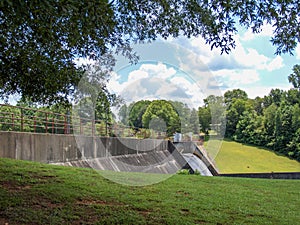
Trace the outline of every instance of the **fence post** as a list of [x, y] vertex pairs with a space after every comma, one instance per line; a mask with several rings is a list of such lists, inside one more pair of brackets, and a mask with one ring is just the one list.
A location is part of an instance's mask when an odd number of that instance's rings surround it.
[[82, 119], [80, 117], [80, 133], [82, 136], [83, 132], [82, 123]]
[[[52, 134], [54, 133], [54, 117], [53, 117], [53, 119], [52, 119]], [[54, 115], [53, 115], [54, 116]]]
[[23, 132], [24, 121], [23, 114], [23, 110], [21, 107], [21, 132]]
[[44, 133], [48, 133], [48, 113], [46, 113], [46, 132]]
[[65, 114], [64, 117], [64, 134], [67, 134], [67, 118]]
[[34, 133], [36, 133], [36, 116], [34, 116]]
[[95, 134], [95, 121], [96, 120], [92, 119], [92, 135], [94, 138]]
[[12, 113], [12, 127], [14, 130], [14, 113]]

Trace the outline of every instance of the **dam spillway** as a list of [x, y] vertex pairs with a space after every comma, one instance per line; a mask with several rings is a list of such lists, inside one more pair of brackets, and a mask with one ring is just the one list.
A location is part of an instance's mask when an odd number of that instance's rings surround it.
[[[9, 132], [0, 132], [0, 157], [4, 157], [23, 160], [27, 160], [60, 165], [97, 168], [95, 169], [106, 170], [133, 172], [173, 174], [182, 169], [188, 169], [192, 171], [204, 167], [208, 167], [202, 171], [198, 171], [203, 175], [208, 175], [207, 168], [213, 175], [217, 175], [217, 171], [209, 159], [203, 154], [195, 144], [191, 142], [175, 143], [166, 140], [154, 139], [141, 139], [110, 137], [79, 136], [71, 135], [42, 134], [32, 133]], [[198, 162], [202, 162], [202, 167], [196, 168], [194, 164]], [[194, 155], [192, 160], [184, 154], [191, 153]], [[201, 160], [194, 158], [195, 155]]]

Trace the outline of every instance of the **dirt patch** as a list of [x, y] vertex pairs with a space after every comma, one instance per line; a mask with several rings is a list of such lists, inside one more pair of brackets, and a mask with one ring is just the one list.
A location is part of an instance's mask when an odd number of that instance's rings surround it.
[[1, 218], [0, 219], [0, 224], [3, 225], [9, 225], [9, 223], [7, 219]]
[[185, 191], [180, 190], [175, 193], [185, 196], [189, 196], [191, 194]]
[[147, 217], [150, 213], [151, 215], [151, 211], [149, 210], [144, 210], [137, 212], [144, 217]]
[[180, 213], [184, 215], [189, 214], [189, 209], [184, 209], [186, 208], [182, 209], [181, 208]]
[[0, 184], [2, 187], [10, 192], [16, 192], [20, 191], [27, 190], [31, 189], [33, 187], [30, 185], [21, 185], [14, 181], [2, 181]]
[[113, 206], [124, 206], [124, 204], [119, 202], [111, 202], [100, 200], [85, 199], [83, 200], [77, 201], [76, 204], [79, 205], [98, 205]]

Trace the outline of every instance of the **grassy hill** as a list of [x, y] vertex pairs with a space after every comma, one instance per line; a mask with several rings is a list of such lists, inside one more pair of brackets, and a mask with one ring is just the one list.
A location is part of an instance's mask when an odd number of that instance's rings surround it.
[[[0, 159], [0, 224], [108, 224], [253, 224], [299, 224], [300, 218], [299, 207], [300, 191], [300, 180], [274, 180], [216, 177], [203, 177], [195, 175], [175, 175], [168, 179], [157, 184], [141, 187], [120, 185], [103, 178], [95, 170], [55, 166], [31, 162], [19, 161], [8, 159]], [[140, 179], [146, 179], [148, 175], [140, 174]], [[127, 174], [117, 173], [111, 173], [121, 177]]]
[[264, 148], [246, 145], [225, 139], [221, 142], [214, 140], [209, 142], [207, 147], [207, 151], [212, 153], [212, 155], [216, 155], [215, 160], [216, 164], [218, 168], [221, 173], [244, 173], [267, 172], [300, 172], [300, 163], [295, 160], [292, 160], [284, 156], [277, 155], [277, 154]]

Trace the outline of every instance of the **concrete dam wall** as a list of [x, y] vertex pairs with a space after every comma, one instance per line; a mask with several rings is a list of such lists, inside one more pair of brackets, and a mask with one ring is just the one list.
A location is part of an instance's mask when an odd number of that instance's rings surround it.
[[[90, 167], [95, 169], [134, 172], [162, 173], [169, 174], [175, 173], [182, 168], [192, 169], [196, 166], [191, 166], [186, 157], [178, 151], [176, 145], [169, 141], [156, 139], [140, 139], [122, 138], [100, 137], [65, 135], [49, 134], [23, 133], [15, 132], [0, 132], [0, 157], [4, 157], [23, 160], [35, 161], [60, 165], [83, 167]], [[195, 145], [188, 146], [184, 147], [190, 151], [194, 151]], [[207, 164], [207, 161], [201, 159], [204, 163], [202, 166]], [[207, 167], [205, 171], [202, 175], [207, 175]]]
[[64, 162], [82, 159], [105, 157], [111, 156], [128, 155], [148, 152], [153, 151], [160, 151], [168, 149], [168, 142], [163, 140], [149, 139], [136, 139], [122, 138], [100, 137], [66, 135], [46, 134], [28, 133], [10, 132], [0, 132], [0, 157], [4, 157], [23, 160], [29, 160], [47, 163], [52, 162]]

